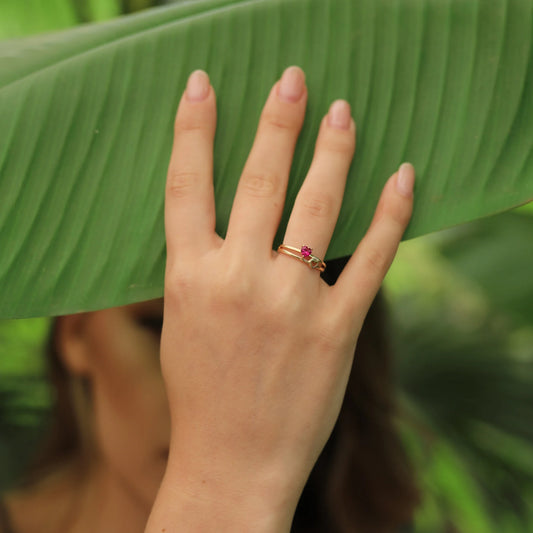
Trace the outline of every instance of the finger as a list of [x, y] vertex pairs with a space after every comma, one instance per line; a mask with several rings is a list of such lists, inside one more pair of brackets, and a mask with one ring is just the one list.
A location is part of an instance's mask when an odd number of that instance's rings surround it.
[[197, 70], [191, 74], [186, 90], [181, 98], [176, 117], [173, 147], [167, 176], [165, 204], [165, 223], [167, 250], [167, 258], [173, 259], [179, 250], [180, 255], [195, 253], [210, 246], [216, 236], [215, 229], [215, 207], [213, 185], [213, 148], [216, 125], [216, 99], [214, 91], [205, 72]]
[[387, 182], [382, 193], [370, 227], [333, 287], [331, 293], [337, 307], [344, 316], [351, 317], [358, 322], [363, 320], [393, 260], [402, 237], [412, 214], [413, 198], [413, 188], [415, 173], [413, 166], [409, 163], [403, 163], [398, 171]]
[[260, 248], [270, 257], [273, 242], [281, 217], [294, 150], [304, 119], [307, 96], [304, 72], [298, 67], [288, 67], [281, 80], [276, 83], [271, 91], [262, 113], [253, 146], [240, 179], [232, 208], [225, 241], [243, 247], [253, 246], [256, 251]]
[[[322, 121], [312, 163], [307, 176], [297, 196], [288, 224], [283, 243], [298, 248], [305, 245], [312, 249], [312, 254], [320, 258], [324, 257], [333, 233], [341, 207], [348, 172], [354, 155], [356, 127], [351, 115], [350, 103], [340, 99], [331, 105], [328, 115]], [[293, 268], [301, 269], [301, 265], [293, 264]]]

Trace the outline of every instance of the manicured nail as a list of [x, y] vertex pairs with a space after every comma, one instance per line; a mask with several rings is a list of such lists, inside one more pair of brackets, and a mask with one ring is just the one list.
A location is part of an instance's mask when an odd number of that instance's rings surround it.
[[289, 102], [296, 102], [301, 98], [304, 92], [305, 84], [305, 76], [302, 70], [296, 66], [291, 66], [285, 70], [282, 76], [278, 91], [279, 99]]
[[351, 108], [348, 102], [342, 100], [338, 100], [333, 102], [330, 108], [328, 115], [328, 124], [332, 127], [345, 130], [349, 129], [351, 121]]
[[413, 165], [411, 163], [405, 162], [400, 166], [396, 183], [396, 188], [399, 193], [404, 196], [409, 197], [413, 194], [413, 190], [415, 178], [415, 173]]
[[196, 102], [204, 100], [207, 96], [209, 92], [210, 83], [208, 75], [204, 71], [200, 70], [195, 70], [190, 76], [188, 82], [186, 91], [187, 97], [189, 101], [196, 101]]

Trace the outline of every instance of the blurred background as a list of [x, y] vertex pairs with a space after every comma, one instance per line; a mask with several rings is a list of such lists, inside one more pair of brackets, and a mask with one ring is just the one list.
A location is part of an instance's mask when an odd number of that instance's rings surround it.
[[[385, 295], [390, 305], [396, 379], [401, 409], [398, 425], [418, 473], [424, 498], [415, 520], [415, 533], [533, 533], [533, 203], [515, 210], [403, 243], [385, 282]], [[42, 347], [49, 325], [49, 318], [0, 322], [0, 492], [11, 485], [37, 445], [54, 398], [44, 378]], [[61, 29], [88, 22], [99, 21], [170, 2], [150, 0], [0, 0], [0, 39]]]

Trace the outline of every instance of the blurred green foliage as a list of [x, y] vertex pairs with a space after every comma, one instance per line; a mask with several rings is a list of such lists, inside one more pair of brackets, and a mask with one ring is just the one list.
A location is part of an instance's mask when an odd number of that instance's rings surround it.
[[406, 412], [417, 422], [415, 436], [407, 440], [423, 481], [425, 501], [417, 517], [417, 531], [425, 533], [446, 531], [477, 532], [527, 532], [533, 530], [533, 307], [531, 302], [533, 250], [530, 244], [533, 233], [533, 218], [521, 209], [403, 243], [385, 282], [391, 304], [395, 327], [394, 337], [397, 378]]
[[171, 2], [163, 0], [30, 0], [3, 0], [0, 4], [0, 38], [11, 38], [63, 29], [83, 23], [107, 20], [122, 14], [128, 14], [148, 8], [165, 4]]
[[50, 319], [40, 319], [0, 321], [0, 491], [10, 484], [18, 475], [21, 467], [37, 447], [42, 427], [46, 422], [49, 407], [52, 401], [52, 393], [45, 378], [44, 358], [41, 357], [42, 349], [49, 327]]
[[[533, 281], [533, 203], [515, 211], [403, 243], [385, 282], [393, 319], [396, 372], [402, 416], [398, 423], [408, 449], [415, 463], [424, 492], [424, 500], [416, 518], [416, 533], [462, 532], [467, 533], [521, 533], [533, 531]], [[43, 367], [42, 346], [48, 331], [50, 318], [0, 322], [0, 491], [14, 480], [37, 443], [53, 399]], [[4, 0], [0, 5], [0, 37], [12, 37], [65, 28], [76, 24], [107, 19], [165, 3], [146, 0], [18, 0]]]

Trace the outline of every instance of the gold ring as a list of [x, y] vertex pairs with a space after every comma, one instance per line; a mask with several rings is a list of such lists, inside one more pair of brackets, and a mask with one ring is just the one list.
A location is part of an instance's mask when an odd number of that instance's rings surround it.
[[282, 244], [277, 249], [278, 253], [282, 253], [290, 256], [300, 260], [308, 265], [312, 269], [322, 272], [325, 270], [326, 266], [325, 262], [315, 256], [311, 255], [312, 251], [310, 247], [304, 245], [299, 250], [298, 248], [283, 244]]

